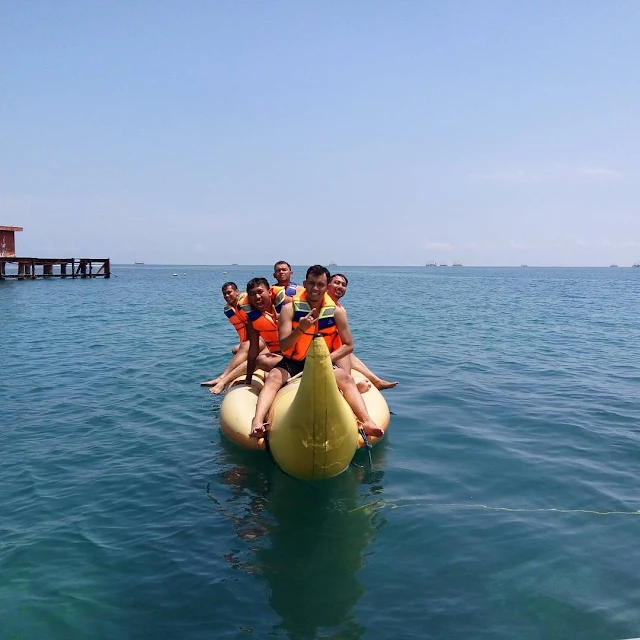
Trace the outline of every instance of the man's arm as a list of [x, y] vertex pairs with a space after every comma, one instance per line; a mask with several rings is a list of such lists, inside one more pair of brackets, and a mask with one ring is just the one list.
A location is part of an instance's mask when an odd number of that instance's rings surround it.
[[334, 317], [338, 331], [342, 344], [338, 349], [331, 353], [331, 361], [334, 363], [353, 352], [353, 340], [347, 317], [346, 311], [340, 307], [336, 307]]
[[308, 315], [302, 318], [295, 330], [292, 328], [293, 312], [293, 304], [289, 303], [284, 306], [280, 314], [279, 323], [279, 332], [280, 348], [283, 353], [288, 350], [294, 347], [299, 339], [309, 328], [314, 326], [316, 319], [312, 310]]
[[251, 384], [257, 357], [260, 351], [260, 337], [259, 332], [255, 329], [249, 320], [247, 323], [247, 329], [249, 341], [249, 348], [247, 362], [247, 370], [245, 382], [247, 384]]
[[[296, 285], [296, 296], [304, 291], [304, 287], [300, 285]], [[284, 303], [287, 304], [293, 301], [293, 296], [291, 296], [285, 295], [284, 299]]]

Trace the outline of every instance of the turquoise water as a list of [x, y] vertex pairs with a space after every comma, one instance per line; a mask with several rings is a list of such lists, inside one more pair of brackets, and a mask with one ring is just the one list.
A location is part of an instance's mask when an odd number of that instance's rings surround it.
[[351, 278], [346, 304], [359, 355], [378, 373], [401, 384], [385, 394], [393, 414], [387, 440], [374, 450], [372, 470], [361, 453], [346, 474], [325, 483], [305, 484], [287, 477], [272, 466], [265, 454], [240, 451], [222, 439], [216, 419], [220, 401], [198, 385], [224, 368], [235, 333], [222, 314], [221, 283], [271, 273], [259, 267], [180, 267], [114, 267], [112, 279], [0, 282], [1, 376], [0, 383], [0, 639], [294, 638], [379, 639], [398, 638], [465, 639], [625, 638], [640, 634], [640, 486], [640, 269], [339, 268]]

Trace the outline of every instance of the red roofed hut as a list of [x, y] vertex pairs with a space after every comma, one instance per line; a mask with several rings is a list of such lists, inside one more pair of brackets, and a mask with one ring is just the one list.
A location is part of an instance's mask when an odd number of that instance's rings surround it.
[[17, 231], [23, 231], [23, 227], [11, 226], [0, 226], [0, 257], [16, 257], [15, 248], [15, 237], [14, 233]]

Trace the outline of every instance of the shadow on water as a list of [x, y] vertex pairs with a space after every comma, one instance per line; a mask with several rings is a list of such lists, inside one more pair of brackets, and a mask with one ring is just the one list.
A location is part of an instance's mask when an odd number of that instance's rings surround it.
[[377, 447], [373, 455], [374, 467], [370, 470], [367, 456], [360, 452], [357, 457], [358, 467], [353, 465], [339, 477], [323, 482], [302, 482], [288, 476], [274, 466], [267, 456], [239, 450], [222, 438], [216, 457], [220, 470], [214, 477], [220, 481], [219, 489], [226, 489], [226, 498], [210, 497], [224, 516], [232, 522], [238, 537], [250, 546], [248, 553], [236, 548], [225, 554], [225, 558], [233, 567], [266, 580], [269, 605], [281, 620], [271, 631], [277, 635], [284, 633], [294, 639], [341, 637], [355, 640], [362, 637], [366, 629], [355, 617], [354, 610], [364, 590], [356, 575], [363, 565], [364, 553], [386, 521], [379, 513], [382, 494], [384, 444]]

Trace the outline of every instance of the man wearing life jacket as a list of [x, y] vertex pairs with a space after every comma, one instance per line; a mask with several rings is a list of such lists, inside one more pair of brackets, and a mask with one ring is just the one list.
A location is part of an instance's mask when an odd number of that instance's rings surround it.
[[[363, 374], [377, 389], [381, 390], [393, 388], [397, 386], [398, 382], [390, 382], [382, 379], [376, 375], [352, 352], [349, 356], [344, 358], [339, 364], [349, 373], [351, 368]], [[331, 276], [328, 286], [328, 293], [337, 306], [342, 307], [339, 301], [346, 293], [348, 285], [348, 278], [343, 274], [338, 273]], [[341, 345], [339, 335], [336, 339], [336, 348]], [[366, 391], [366, 389], [359, 388], [361, 392]]]
[[[326, 341], [334, 363], [351, 353], [353, 349], [353, 342], [345, 311], [336, 305], [326, 293], [330, 275], [328, 270], [320, 265], [314, 265], [307, 270], [303, 292], [296, 295], [291, 303], [285, 304], [280, 315], [279, 326], [280, 347], [284, 355], [268, 375], [264, 386], [259, 395], [250, 435], [254, 437], [262, 437], [265, 431], [264, 422], [270, 407], [279, 389], [293, 376], [302, 372], [308, 349], [316, 333], [320, 333]], [[382, 437], [384, 433], [371, 419], [353, 378], [340, 368], [334, 368], [337, 384], [362, 427], [367, 435]], [[333, 342], [337, 334], [341, 337], [342, 345], [336, 349]]]
[[238, 306], [246, 302], [247, 294], [239, 291], [237, 285], [233, 282], [226, 282], [222, 287], [222, 293], [226, 303], [223, 312], [236, 331], [238, 335], [240, 343], [246, 342], [248, 338], [246, 326], [246, 321], [238, 315]]
[[247, 301], [247, 294], [239, 291], [236, 283], [229, 281], [222, 284], [222, 292], [225, 302], [224, 313], [227, 318], [236, 331], [240, 342], [232, 348], [233, 357], [222, 374], [215, 378], [201, 383], [201, 386], [217, 387], [222, 378], [226, 376], [238, 366], [247, 359], [249, 346], [248, 339], [246, 318], [242, 318], [239, 314], [239, 306]]
[[[255, 368], [259, 368], [269, 372], [278, 363], [281, 357], [279, 338], [278, 315], [271, 299], [269, 283], [265, 278], [257, 277], [247, 282], [247, 293], [248, 299], [247, 303], [241, 306], [241, 312], [247, 319], [247, 326], [249, 341], [249, 347], [247, 363], [246, 382], [250, 385]], [[266, 345], [266, 349], [262, 350], [260, 345], [263, 340]]]
[[280, 313], [284, 304], [290, 302], [295, 295], [303, 291], [303, 287], [297, 285], [291, 279], [293, 272], [288, 262], [284, 261], [275, 262], [273, 275], [276, 280], [275, 284], [271, 286], [270, 291], [273, 303], [278, 313]]
[[213, 394], [217, 395], [222, 392], [228, 383], [246, 372], [249, 384], [256, 367], [269, 372], [280, 358], [280, 353], [277, 318], [277, 314], [270, 298], [268, 281], [264, 278], [254, 278], [247, 283], [247, 292], [241, 300], [237, 308], [237, 314], [240, 322], [244, 324], [248, 337], [247, 341], [242, 343], [241, 348], [236, 355], [225, 372], [215, 383], [209, 391]]

